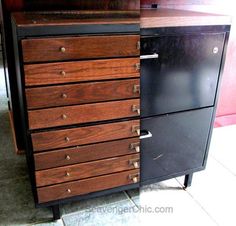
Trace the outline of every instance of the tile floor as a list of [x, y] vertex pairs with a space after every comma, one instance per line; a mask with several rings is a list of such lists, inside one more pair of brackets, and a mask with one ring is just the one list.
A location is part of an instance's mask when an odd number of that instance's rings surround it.
[[52, 215], [50, 209], [35, 209], [33, 202], [29, 180], [26, 167], [25, 156], [15, 156], [7, 109], [7, 101], [3, 76], [3, 70], [0, 68], [0, 180], [0, 226], [7, 225], [5, 226], [13, 225], [74, 226], [80, 225], [87, 226], [126, 225], [130, 226], [135, 225], [163, 225], [167, 226], [178, 225], [184, 226], [203, 225], [215, 225], [230, 226], [236, 224], [235, 220], [236, 186], [236, 125], [214, 129], [208, 162], [207, 170], [194, 174], [192, 186], [186, 190], [182, 189], [183, 177], [170, 180], [164, 182], [143, 187], [140, 191], [134, 190], [69, 204], [61, 206], [62, 215], [62, 219], [56, 222], [51, 221]]

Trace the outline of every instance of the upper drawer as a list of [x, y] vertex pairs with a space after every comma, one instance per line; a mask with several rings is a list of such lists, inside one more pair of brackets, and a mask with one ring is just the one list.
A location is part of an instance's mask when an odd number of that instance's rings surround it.
[[79, 105], [73, 106], [61, 107], [53, 108], [38, 110], [34, 110], [28, 111], [29, 124], [29, 128], [32, 129], [46, 128], [60, 126], [92, 122], [109, 120], [125, 118], [136, 116], [140, 115], [140, 99], [132, 99], [130, 100], [116, 101], [100, 103]]
[[46, 150], [73, 146], [86, 144], [95, 143], [131, 137], [138, 137], [140, 134], [140, 120], [131, 120], [133, 121], [128, 121], [91, 126], [83, 127], [68, 129], [52, 131], [40, 132], [34, 133], [30, 136], [32, 136], [32, 142], [34, 151]]
[[140, 85], [139, 79], [130, 79], [126, 80], [119, 80], [100, 82], [95, 82], [75, 84], [43, 87], [33, 88], [27, 88], [25, 92], [26, 92], [27, 105], [28, 109], [42, 108], [47, 107], [52, 107], [69, 105], [80, 104], [98, 102], [104, 101], [117, 100], [136, 98], [140, 96]]
[[138, 56], [140, 52], [140, 44], [139, 46], [140, 36], [138, 35], [117, 35], [115, 36], [94, 36], [74, 37], [52, 38], [26, 39], [22, 41], [23, 57], [24, 62], [38, 62], [55, 61], [70, 60], [81, 59], [96, 58], [119, 57], [134, 56]]
[[140, 60], [137, 56], [136, 58], [126, 58], [118, 59], [98, 60], [80, 61], [56, 63], [38, 64], [24, 65], [25, 79], [25, 85], [28, 86], [41, 85], [66, 83], [73, 82], [90, 81], [112, 79], [125, 78], [140, 77]]

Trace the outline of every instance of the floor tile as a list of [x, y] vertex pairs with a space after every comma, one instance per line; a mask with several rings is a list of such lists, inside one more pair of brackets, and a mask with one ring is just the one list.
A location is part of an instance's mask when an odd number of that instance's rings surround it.
[[194, 174], [192, 186], [187, 189], [187, 191], [208, 213], [218, 224], [223, 226], [226, 225], [232, 225], [232, 221], [234, 221], [235, 215], [235, 208], [236, 198], [235, 194], [236, 188], [236, 179], [234, 175], [233, 175], [213, 158], [209, 156], [207, 167], [205, 171], [199, 172]]
[[127, 200], [127, 199], [126, 195], [122, 192], [117, 192], [119, 193], [116, 193], [99, 197], [90, 199], [73, 202], [72, 202], [68, 204], [61, 205], [61, 209], [62, 215], [70, 213], [73, 213], [78, 211], [82, 211], [91, 207], [95, 207], [107, 205], [118, 202]]
[[[141, 190], [140, 197], [140, 220], [142, 225], [156, 226], [158, 221], [158, 225], [172, 226], [175, 225], [187, 226], [212, 225], [216, 225], [207, 214], [192, 198], [189, 194], [178, 185], [170, 187], [165, 187], [161, 189], [159, 184], [154, 184], [150, 186], [146, 186]], [[194, 219], [190, 224], [189, 219]]]
[[126, 200], [125, 201], [121, 201], [114, 204], [108, 205], [101, 207], [90, 208], [87, 210], [79, 212], [76, 214], [65, 216], [64, 215], [63, 220], [66, 226], [73, 226], [77, 225], [90, 226], [107, 226], [116, 225], [114, 226], [128, 225], [130, 226], [139, 224], [139, 219], [134, 210], [137, 210], [137, 206], [136, 208], [130, 201]]
[[61, 218], [60, 220], [58, 220], [54, 222], [48, 222], [36, 224], [33, 224], [33, 226], [64, 226], [63, 221]]

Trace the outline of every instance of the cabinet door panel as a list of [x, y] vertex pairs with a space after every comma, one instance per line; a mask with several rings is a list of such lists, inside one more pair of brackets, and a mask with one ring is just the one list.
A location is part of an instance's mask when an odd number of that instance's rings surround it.
[[151, 132], [153, 136], [150, 138], [141, 140], [141, 180], [144, 182], [152, 179], [156, 179], [183, 172], [192, 169], [200, 167], [203, 165], [208, 137], [212, 116], [213, 108], [206, 108], [203, 109], [178, 113], [143, 119], [141, 122], [141, 129], [146, 130]]
[[217, 86], [224, 40], [224, 34], [200, 34], [196, 35], [189, 35], [158, 37], [145, 37], [141, 39], [141, 55], [151, 55], [156, 53], [160, 56], [155, 59], [146, 59], [141, 61], [141, 86], [142, 108], [142, 116], [149, 116], [199, 108], [204, 107], [213, 106], [215, 101], [215, 94]]

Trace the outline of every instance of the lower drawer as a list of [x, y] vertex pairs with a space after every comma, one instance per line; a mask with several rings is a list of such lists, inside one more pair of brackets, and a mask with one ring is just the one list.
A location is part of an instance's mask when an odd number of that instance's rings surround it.
[[132, 137], [138, 137], [140, 132], [140, 120], [133, 120], [127, 121], [122, 122], [105, 124], [99, 125], [82, 127], [69, 129], [41, 132], [34, 133], [31, 135], [32, 139], [33, 147], [34, 151], [38, 151], [45, 150], [54, 149], [79, 145], [115, 140]]
[[39, 188], [37, 189], [38, 197], [38, 202], [41, 203], [57, 200], [71, 197], [73, 196], [87, 194], [93, 192], [100, 191], [117, 187], [131, 184], [136, 183], [139, 181], [139, 169], [134, 169], [136, 170], [131, 170], [118, 173], [111, 174], [92, 178], [80, 180], [72, 182], [45, 187]]
[[134, 154], [132, 155], [128, 155], [120, 157], [117, 157], [100, 160], [84, 163], [76, 164], [68, 166], [61, 167], [45, 170], [37, 171], [35, 172], [36, 178], [36, 187], [40, 187], [60, 183], [81, 179], [102, 175], [134, 169], [139, 167], [139, 154]]
[[129, 154], [133, 154], [139, 152], [139, 147], [140, 143], [139, 138], [131, 138], [127, 139], [102, 143], [82, 146], [72, 147], [74, 148], [68, 148], [40, 153], [35, 153], [34, 155], [35, 165], [35, 169], [38, 170], [47, 169], [62, 166], [91, 161], [108, 158], [125, 155]]

